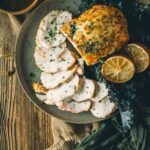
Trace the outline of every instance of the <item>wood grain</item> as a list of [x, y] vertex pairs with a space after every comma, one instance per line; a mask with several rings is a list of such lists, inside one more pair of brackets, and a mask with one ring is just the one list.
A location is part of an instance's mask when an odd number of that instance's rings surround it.
[[19, 84], [18, 80], [16, 76], [16, 72], [13, 76], [8, 76], [8, 71], [15, 65], [14, 62], [13, 55], [11, 56], [12, 55], [7, 56], [7, 54], [7, 52], [4, 52], [1, 48], [0, 50], [0, 54], [6, 54], [6, 55], [5, 55], [1, 57], [0, 55], [0, 150], [42, 150], [50, 146], [52, 142], [50, 123], [51, 123], [51, 117], [46, 114], [34, 106], [26, 96], [23, 92]]

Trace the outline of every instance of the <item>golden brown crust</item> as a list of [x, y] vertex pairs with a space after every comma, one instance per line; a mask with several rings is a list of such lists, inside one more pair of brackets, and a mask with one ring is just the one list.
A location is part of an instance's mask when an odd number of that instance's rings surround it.
[[48, 90], [41, 84], [37, 82], [38, 83], [33, 83], [32, 85], [35, 92], [37, 93], [41, 93], [45, 94]]
[[110, 6], [101, 5], [97, 5], [95, 6], [81, 14], [79, 18], [75, 19], [74, 19], [61, 28], [61, 30], [67, 37], [78, 51], [88, 65], [92, 65], [97, 63], [100, 59], [101, 58], [113, 53], [114, 52], [118, 50], [127, 42], [129, 38], [128, 31], [127, 22], [122, 12], [115, 8]]

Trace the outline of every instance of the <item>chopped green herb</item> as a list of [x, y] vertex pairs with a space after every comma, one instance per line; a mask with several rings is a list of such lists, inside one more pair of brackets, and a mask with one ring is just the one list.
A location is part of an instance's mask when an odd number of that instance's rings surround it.
[[29, 75], [30, 79], [31, 78], [37, 77], [36, 76], [32, 71]]
[[53, 20], [51, 23], [51, 26], [55, 21], [57, 20]]
[[62, 61], [66, 61], [63, 57], [62, 60]]
[[53, 38], [56, 34], [56, 32], [51, 29], [51, 30], [48, 32], [49, 36]]
[[74, 35], [77, 29], [76, 26], [76, 22], [72, 22], [70, 27], [71, 37], [73, 38]]
[[90, 23], [91, 26], [95, 24], [94, 23], [92, 20]]
[[50, 37], [44, 37], [44, 39], [48, 39]]
[[79, 45], [78, 47], [82, 49], [84, 48], [84, 45]]
[[54, 60], [55, 59], [51, 59], [50, 62], [53, 62]]
[[92, 32], [87, 32], [85, 33], [90, 34]]
[[94, 26], [93, 27], [94, 23], [92, 20], [88, 26], [88, 28], [93, 28]]
[[95, 52], [100, 49], [99, 46], [99, 42], [94, 42], [90, 40], [86, 42], [86, 46], [85, 51], [86, 53], [90, 53]]
[[57, 30], [57, 23], [56, 26], [55, 25], [54, 29]]

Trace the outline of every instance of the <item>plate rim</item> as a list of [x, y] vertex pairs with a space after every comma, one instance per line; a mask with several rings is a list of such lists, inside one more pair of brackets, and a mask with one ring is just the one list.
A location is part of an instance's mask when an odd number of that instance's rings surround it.
[[[19, 81], [19, 83], [21, 87], [23, 90], [23, 91], [27, 97], [38, 109], [47, 114], [50, 116], [57, 118], [69, 123], [80, 124], [85, 124], [92, 123], [100, 121], [103, 121], [108, 119], [114, 116], [119, 112], [116, 111], [114, 112], [108, 116], [102, 119], [103, 118], [96, 118], [96, 116], [94, 122], [93, 120], [85, 121], [81, 122], [80, 120], [79, 122], [73, 121], [68, 120], [70, 119], [65, 119], [60, 117], [57, 115], [52, 114], [46, 110], [42, 107], [40, 106], [43, 105], [45, 105], [40, 102], [39, 102], [35, 99], [33, 97], [30, 90], [29, 89], [26, 82], [24, 77], [23, 72], [21, 69], [22, 64], [21, 63], [20, 59], [20, 55], [19, 55], [21, 51], [20, 48], [19, 44], [18, 44], [20, 41], [20, 37], [24, 35], [24, 27], [28, 22], [29, 21], [30, 21], [33, 16], [34, 18], [34, 15], [39, 8], [43, 6], [51, 0], [48, 0], [44, 1], [36, 7], [24, 21], [22, 25], [21, 26], [18, 37], [17, 38], [15, 45], [15, 57], [16, 71], [17, 77]], [[37, 103], [41, 103], [41, 105], [40, 104]]]

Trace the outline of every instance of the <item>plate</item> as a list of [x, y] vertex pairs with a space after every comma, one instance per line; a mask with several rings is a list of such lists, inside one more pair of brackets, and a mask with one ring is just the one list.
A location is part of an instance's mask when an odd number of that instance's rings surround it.
[[[102, 120], [93, 116], [90, 112], [85, 112], [77, 114], [72, 113], [59, 110], [56, 106], [49, 106], [45, 104], [42, 104], [41, 101], [36, 98], [35, 93], [32, 88], [32, 83], [35, 82], [39, 81], [40, 77], [40, 71], [35, 64], [33, 54], [34, 56], [35, 42], [35, 38], [41, 19], [46, 15], [52, 10], [58, 9], [67, 10], [71, 12], [75, 15], [79, 14], [78, 6], [80, 5], [81, 1], [79, 0], [49, 0], [45, 1], [34, 10], [27, 18], [24, 23], [22, 27], [17, 41], [16, 48], [16, 67], [19, 80], [25, 92], [32, 102], [37, 105], [40, 109], [49, 114], [53, 116], [63, 120], [67, 122], [74, 123], [82, 124], [96, 122]], [[35, 78], [31, 77], [31, 73], [36, 74]]]

